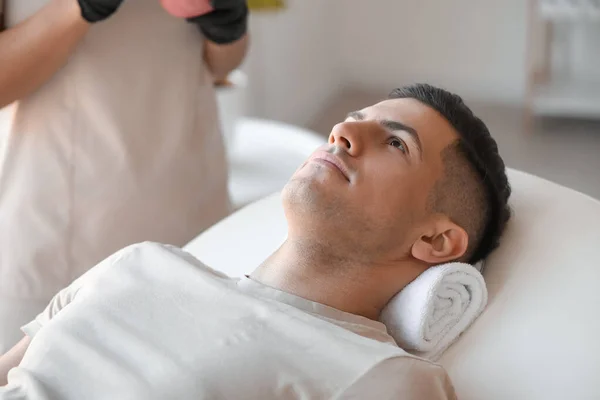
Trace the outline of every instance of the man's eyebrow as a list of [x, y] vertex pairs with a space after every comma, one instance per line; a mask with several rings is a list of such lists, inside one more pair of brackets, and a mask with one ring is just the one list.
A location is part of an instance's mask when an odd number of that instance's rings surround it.
[[[378, 120], [379, 124], [389, 130], [394, 131], [403, 131], [408, 133], [411, 137], [415, 143], [421, 156], [422, 154], [422, 147], [420, 139], [417, 130], [407, 125], [397, 121], [389, 120]], [[365, 119], [365, 115], [359, 111], [353, 111], [347, 114], [347, 118], [349, 118], [360, 121]]]

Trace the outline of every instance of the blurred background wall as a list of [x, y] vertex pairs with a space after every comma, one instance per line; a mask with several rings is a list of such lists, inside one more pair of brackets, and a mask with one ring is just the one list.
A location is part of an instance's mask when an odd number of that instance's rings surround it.
[[451, 2], [435, 0], [288, 0], [284, 10], [276, 12], [254, 12], [251, 20], [252, 50], [244, 68], [250, 77], [249, 100], [249, 113], [301, 124], [308, 123], [319, 114], [320, 109], [344, 92], [350, 90], [379, 91], [384, 94], [394, 86], [416, 81], [434, 81], [452, 90], [460, 91], [465, 98], [497, 102], [522, 102], [525, 91], [525, 68], [526, 2], [519, 0], [494, 1], [490, 0], [458, 0]]
[[322, 0], [294, 0], [286, 2], [286, 8], [280, 11], [253, 12], [250, 19], [251, 49], [243, 68], [249, 77], [247, 96], [248, 114], [264, 117], [299, 125], [308, 125], [325, 105], [334, 100], [344, 80], [340, 75], [337, 51], [338, 44], [336, 30], [340, 25], [339, 11], [336, 6], [336, 1]]
[[458, 0], [450, 1], [428, 0], [380, 0], [376, 1], [340, 0], [336, 5], [343, 11], [339, 14], [341, 27], [335, 40], [340, 48], [338, 63], [343, 67], [345, 83], [353, 87], [374, 88], [385, 92], [393, 85], [401, 85], [408, 82], [431, 80], [452, 90], [460, 91], [463, 97], [482, 100], [520, 102], [523, 97], [525, 85], [525, 56], [526, 2], [522, 0], [495, 1], [491, 0]]

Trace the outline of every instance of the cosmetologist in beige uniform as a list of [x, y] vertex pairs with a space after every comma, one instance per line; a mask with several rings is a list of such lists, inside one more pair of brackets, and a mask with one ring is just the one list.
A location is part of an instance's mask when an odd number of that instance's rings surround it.
[[219, 130], [213, 82], [240, 64], [245, 52], [247, 8], [243, 0], [213, 0], [214, 12], [187, 21], [168, 14], [156, 0], [56, 0], [7, 0], [6, 29], [0, 36], [0, 106], [5, 122], [0, 124], [0, 355], [22, 337], [20, 326], [42, 311], [52, 296], [106, 256], [131, 243], [147, 240], [182, 245], [229, 212], [224, 147]]

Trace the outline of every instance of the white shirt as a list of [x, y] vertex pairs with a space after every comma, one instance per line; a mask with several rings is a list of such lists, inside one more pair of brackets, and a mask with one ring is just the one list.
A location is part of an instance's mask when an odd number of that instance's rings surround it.
[[[226, 159], [218, 124], [218, 116], [212, 78], [203, 61], [203, 38], [195, 26], [165, 13], [158, 0], [127, 0], [110, 19], [93, 25], [64, 67], [34, 93], [3, 110], [10, 122], [0, 132], [0, 348], [5, 322], [2, 306], [9, 301], [39, 300], [46, 304], [52, 296], [91, 266], [128, 244], [149, 240], [182, 246], [229, 212]], [[49, 0], [7, 0], [7, 24], [12, 27], [40, 9]]]
[[53, 298], [47, 309], [23, 330], [34, 337], [21, 365], [9, 373], [9, 385], [0, 389], [0, 399], [62, 399], [327, 399], [331, 398], [384, 399], [454, 399], [454, 391], [442, 367], [408, 354], [396, 345], [381, 323], [347, 313], [276, 290], [246, 278], [232, 279], [205, 266], [191, 255], [172, 247], [149, 243], [127, 247], [99, 264]]

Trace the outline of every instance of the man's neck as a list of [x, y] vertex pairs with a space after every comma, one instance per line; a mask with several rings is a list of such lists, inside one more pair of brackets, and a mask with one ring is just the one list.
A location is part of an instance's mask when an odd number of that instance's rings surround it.
[[414, 268], [404, 269], [400, 261], [392, 265], [367, 265], [332, 254], [323, 244], [288, 240], [250, 275], [252, 279], [266, 285], [309, 300], [330, 306], [339, 310], [377, 320], [383, 308], [396, 293], [418, 275]]

